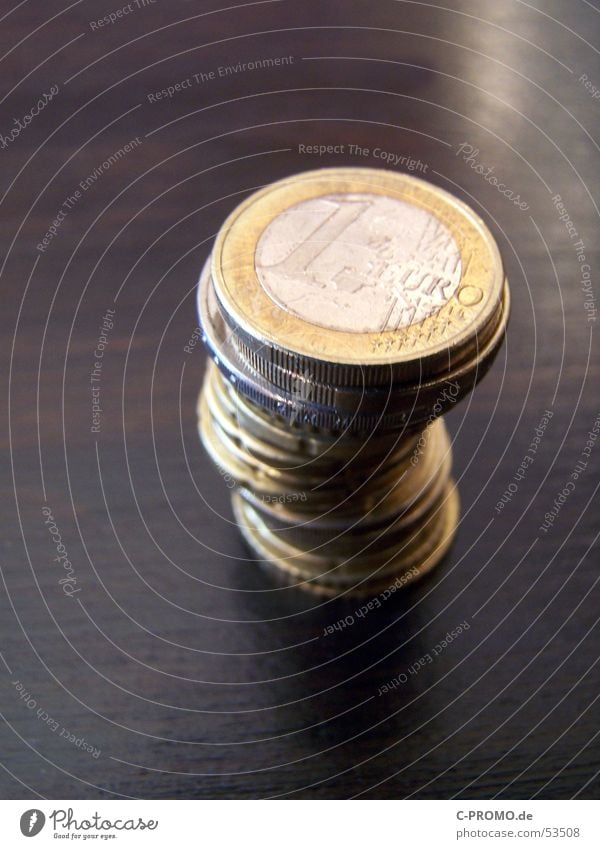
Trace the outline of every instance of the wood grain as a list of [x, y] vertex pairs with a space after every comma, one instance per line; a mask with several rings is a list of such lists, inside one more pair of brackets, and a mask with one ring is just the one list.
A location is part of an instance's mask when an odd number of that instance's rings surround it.
[[[213, 3], [155, 3], [99, 28], [89, 26], [116, 8], [114, 1], [68, 5], [53, 1], [10, 8], [2, 25], [1, 257], [5, 416], [2, 558], [0, 789], [5, 798], [405, 798], [586, 798], [598, 793], [597, 694], [597, 440], [589, 435], [598, 417], [598, 348], [583, 273], [597, 270], [597, 102], [582, 76], [600, 87], [600, 70], [591, 44], [599, 31], [598, 10], [590, 3], [398, 3], [263, 2], [222, 11]], [[419, 174], [470, 203], [494, 231], [504, 259], [514, 302], [507, 341], [486, 380], [448, 416], [464, 515], [452, 553], [432, 577], [360, 618], [355, 601], [321, 599], [281, 585], [249, 559], [233, 523], [226, 483], [201, 450], [194, 417], [205, 357], [196, 339], [195, 284], [221, 220], [252, 190], [282, 176], [324, 165], [385, 166], [384, 153], [413, 156], [427, 167]], [[101, 431], [93, 433], [90, 376], [100, 361]], [[53, 83], [59, 92], [12, 140], [7, 137]], [[585, 463], [547, 532], [539, 529], [582, 458]], [[219, 68], [292, 55], [292, 63], [219, 74]], [[546, 410], [553, 413], [525, 473], [515, 480]], [[306, 144], [336, 144], [344, 150], [319, 157], [298, 152]], [[115, 310], [101, 360], [95, 355], [107, 309]], [[488, 170], [526, 205], [522, 210], [484, 176]], [[42, 511], [49, 508], [64, 546], [58, 553]], [[435, 647], [465, 620], [469, 627], [436, 654]], [[555, 196], [560, 195], [578, 238], [567, 229]], [[326, 627], [349, 617], [356, 622], [326, 637]], [[380, 687], [403, 674], [407, 681], [381, 696]], [[495, 508], [511, 483], [517, 487], [500, 511]], [[44, 251], [37, 248], [63, 210]], [[583, 240], [586, 263], [578, 261], [575, 242]], [[172, 96], [155, 94], [179, 83]]]

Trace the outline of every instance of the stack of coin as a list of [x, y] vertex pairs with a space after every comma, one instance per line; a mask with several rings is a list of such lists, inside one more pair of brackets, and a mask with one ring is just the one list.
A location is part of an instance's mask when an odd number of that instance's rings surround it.
[[273, 565], [294, 583], [327, 593], [371, 593], [395, 581], [410, 582], [430, 569], [445, 555], [458, 525], [458, 497], [451, 475], [451, 445], [441, 416], [471, 389], [490, 365], [502, 341], [509, 313], [508, 291], [498, 250], [489, 230], [470, 208], [440, 188], [409, 176], [371, 169], [339, 168], [308, 172], [275, 183], [250, 196], [223, 224], [198, 286], [198, 307], [206, 345], [212, 354], [199, 401], [200, 435], [209, 455], [236, 482], [232, 504], [239, 529], [259, 561]]

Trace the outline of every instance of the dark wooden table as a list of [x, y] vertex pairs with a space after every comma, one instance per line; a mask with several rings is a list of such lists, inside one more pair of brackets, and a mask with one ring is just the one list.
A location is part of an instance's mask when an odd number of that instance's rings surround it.
[[[27, 2], [3, 4], [0, 120], [3, 389], [6, 393], [2, 544], [0, 789], [5, 798], [240, 797], [502, 798], [589, 797], [598, 792], [597, 547], [598, 414], [597, 276], [599, 64], [597, 4], [578, 0], [515, 2], [257, 2], [224, 8], [213, 2]], [[487, 379], [449, 416], [463, 515], [453, 552], [432, 577], [359, 619], [356, 601], [318, 599], [298, 589], [285, 589], [250, 561], [233, 524], [227, 487], [198, 444], [195, 409], [205, 358], [196, 338], [194, 285], [221, 220], [250, 191], [282, 176], [320, 166], [363, 165], [407, 171], [408, 156], [419, 161], [414, 172], [470, 202], [491, 227], [502, 250], [514, 302], [507, 341]], [[326, 637], [325, 628], [348, 616], [357, 623]], [[463, 631], [436, 655], [435, 647], [464, 621]], [[322, 156], [303, 152], [306, 145], [338, 146]], [[380, 687], [398, 676], [407, 681], [381, 696]], [[518, 472], [538, 432], [531, 464]]]

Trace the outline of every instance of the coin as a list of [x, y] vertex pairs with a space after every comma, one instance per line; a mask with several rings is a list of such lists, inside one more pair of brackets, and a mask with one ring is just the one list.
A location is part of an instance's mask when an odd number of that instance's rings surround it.
[[[485, 224], [471, 209], [450, 194], [417, 178], [373, 169], [340, 168], [309, 172], [274, 184], [254, 194], [234, 211], [219, 232], [212, 255], [211, 274], [225, 321], [256, 354], [257, 371], [263, 373], [261, 363], [272, 363], [299, 373], [308, 371], [316, 382], [337, 385], [379, 385], [394, 379], [422, 379], [446, 367], [449, 354], [456, 358], [472, 347], [473, 334], [482, 332], [495, 315], [501, 300], [504, 277], [497, 246]], [[273, 244], [279, 221], [297, 217], [305, 203], [333, 205], [330, 198], [359, 195], [374, 199], [359, 205], [360, 215], [352, 219], [338, 199], [337, 209], [324, 223], [319, 219], [321, 236], [335, 235], [334, 245], [319, 252], [306, 224], [289, 255], [290, 239]], [[271, 243], [271, 260], [291, 255], [296, 271], [290, 277], [304, 287], [298, 294], [317, 287], [310, 273], [316, 267], [317, 282], [329, 268], [350, 286], [349, 279], [378, 281], [378, 285], [361, 285], [342, 312], [332, 282], [303, 303], [301, 298], [294, 300], [296, 315], [289, 308], [293, 293], [287, 292], [282, 305], [270, 293], [289, 290], [291, 284], [284, 260], [269, 269], [267, 285], [264, 242]], [[377, 242], [377, 204], [403, 211], [387, 220], [384, 235]], [[412, 233], [423, 239], [428, 231], [420, 222], [434, 220], [422, 263], [410, 240]], [[418, 321], [416, 306], [410, 306], [413, 286], [421, 297], [430, 289], [428, 315]], [[352, 330], [322, 325], [324, 313], [340, 313], [339, 323], [356, 325]], [[361, 300], [365, 297], [366, 330], [356, 332]], [[441, 258], [436, 265], [431, 259], [438, 238]], [[367, 307], [373, 303], [378, 305], [372, 318]], [[397, 327], [389, 325], [395, 315]], [[408, 244], [402, 247], [404, 232]], [[403, 231], [406, 220], [412, 225]], [[342, 264], [350, 256], [348, 268]]]
[[324, 593], [368, 594], [396, 579], [408, 584], [434, 567], [448, 551], [458, 525], [459, 497], [451, 475], [452, 449], [442, 416], [472, 390], [493, 362], [504, 337], [510, 310], [510, 294], [497, 247], [487, 226], [468, 206], [439, 188], [411, 176], [370, 169], [338, 168], [305, 173], [269, 185], [244, 201], [225, 221], [199, 279], [198, 308], [204, 341], [211, 355], [198, 405], [200, 437], [210, 456], [234, 483], [232, 506], [240, 532], [256, 558], [289, 582]]

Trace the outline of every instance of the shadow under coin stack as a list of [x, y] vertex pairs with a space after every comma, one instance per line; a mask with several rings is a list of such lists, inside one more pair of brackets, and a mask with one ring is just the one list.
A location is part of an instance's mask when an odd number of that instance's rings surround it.
[[200, 433], [204, 446], [216, 464], [236, 482], [231, 497], [238, 527], [259, 562], [274, 565], [287, 581], [326, 593], [372, 594], [388, 586], [406, 584], [429, 571], [447, 552], [458, 524], [459, 500], [451, 474], [451, 446], [442, 415], [470, 390], [489, 367], [503, 339], [509, 312], [509, 295], [497, 246], [483, 222], [464, 204], [441, 189], [413, 177], [375, 169], [337, 168], [304, 173], [275, 183], [250, 196], [225, 221], [200, 279], [197, 302], [206, 345], [211, 355], [199, 402]]

